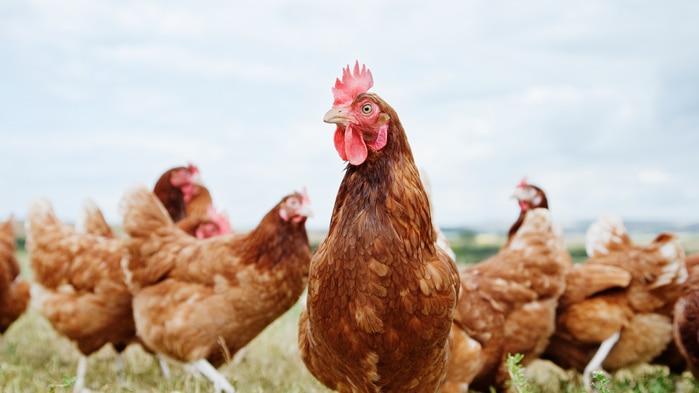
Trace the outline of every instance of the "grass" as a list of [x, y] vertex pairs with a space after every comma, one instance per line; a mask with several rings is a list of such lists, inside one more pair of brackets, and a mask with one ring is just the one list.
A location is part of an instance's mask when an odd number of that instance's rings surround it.
[[[31, 309], [17, 321], [0, 339], [0, 393], [72, 392], [78, 357], [77, 349], [70, 341], [57, 335], [47, 321]], [[300, 308], [298, 303], [251, 342], [241, 360], [221, 367], [220, 371], [229, 379], [239, 392], [319, 393], [330, 392], [312, 377], [301, 361], [297, 346], [297, 325]], [[135, 344], [123, 352], [124, 368], [121, 374], [116, 362], [116, 354], [110, 347], [106, 347], [89, 357], [85, 384], [92, 392], [212, 392], [210, 382], [190, 374], [175, 364], [171, 365], [172, 376], [169, 380], [163, 379], [156, 360]], [[687, 372], [682, 375], [671, 374], [665, 367], [644, 365], [621, 370], [608, 377], [601, 373], [594, 377], [595, 388], [602, 393], [633, 392], [644, 393], [699, 392], [699, 384]], [[511, 391], [519, 393], [583, 393], [578, 373], [561, 369], [547, 361], [535, 361], [524, 367], [520, 365], [519, 355], [512, 355], [507, 364], [513, 378]], [[487, 244], [476, 248], [469, 237], [455, 242], [459, 265], [482, 259], [497, 252], [498, 245]], [[23, 267], [22, 273], [28, 277], [32, 276], [26, 265], [27, 253], [21, 250], [17, 252]]]
[[[0, 393], [63, 392], [72, 392], [78, 359], [77, 349], [70, 341], [56, 334], [46, 320], [31, 309], [15, 323], [0, 340]], [[296, 341], [298, 314], [300, 309], [298, 305], [271, 325], [251, 343], [239, 363], [229, 363], [220, 369], [240, 392], [256, 392], [315, 393], [329, 392], [308, 373], [299, 356]], [[92, 392], [209, 392], [213, 389], [208, 381], [191, 375], [177, 364], [170, 364], [172, 375], [169, 380], [164, 379], [154, 358], [145, 352], [137, 345], [132, 345], [123, 353], [124, 369], [120, 374], [116, 361], [116, 353], [110, 347], [106, 347], [89, 357], [85, 384]]]
[[[0, 393], [71, 392], [79, 355], [72, 343], [56, 334], [48, 323], [33, 310], [21, 317], [0, 340]], [[300, 359], [296, 342], [298, 314], [301, 306], [297, 305], [271, 325], [249, 345], [240, 363], [229, 363], [219, 369], [229, 379], [239, 392], [252, 393], [272, 392], [289, 393], [325, 393], [330, 392], [310, 375]], [[156, 361], [135, 344], [124, 351], [124, 372], [120, 374], [114, 351], [108, 347], [103, 348], [88, 359], [86, 387], [95, 392], [212, 392], [211, 386], [207, 381], [189, 374], [178, 365], [171, 365], [172, 377], [168, 380], [163, 378]], [[594, 378], [596, 386], [601, 393], [639, 392], [637, 393], [699, 392], [699, 384], [687, 373], [680, 375], [670, 374], [665, 367], [641, 365], [633, 368], [618, 371], [609, 379], [602, 374]], [[564, 371], [547, 361], [535, 361], [525, 368], [520, 365], [520, 356], [512, 355], [506, 363], [513, 378], [513, 393], [583, 393], [579, 374], [569, 371]]]

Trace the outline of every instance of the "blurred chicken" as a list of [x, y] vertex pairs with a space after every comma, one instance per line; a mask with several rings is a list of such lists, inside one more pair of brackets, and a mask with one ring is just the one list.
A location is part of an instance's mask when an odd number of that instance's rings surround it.
[[323, 121], [337, 125], [334, 139], [335, 147], [341, 158], [349, 162], [336, 198], [328, 235], [315, 252], [312, 260], [306, 308], [301, 313], [299, 325], [299, 347], [307, 368], [324, 385], [341, 392], [436, 392], [446, 371], [451, 323], [458, 291], [458, 272], [452, 259], [436, 245], [437, 236], [433, 224], [428, 196], [423, 186], [404, 130], [394, 109], [375, 94], [367, 92], [373, 84], [371, 72], [357, 63], [352, 74], [347, 67], [333, 89], [334, 102]]
[[453, 326], [454, 337], [448, 374], [442, 389], [443, 393], [467, 392], [469, 388], [486, 391], [492, 386], [499, 390], [503, 390], [509, 378], [505, 365], [507, 355], [519, 353], [525, 356], [521, 364], [526, 365], [543, 353], [555, 328], [555, 313], [559, 298], [565, 288], [565, 276], [572, 264], [561, 234], [552, 224], [544, 191], [523, 181], [517, 187], [514, 193], [520, 206], [520, 215], [510, 230], [508, 241], [495, 256], [467, 268], [461, 272], [461, 293]]
[[573, 368], [583, 372], [585, 387], [590, 388], [592, 372], [603, 368], [610, 371], [638, 363], [649, 362], [664, 351], [672, 341], [672, 308], [687, 277], [684, 252], [675, 236], [667, 233], [660, 234], [649, 245], [633, 245], [621, 219], [613, 215], [603, 215], [587, 231], [586, 247], [589, 259], [584, 263], [575, 266], [567, 278], [567, 288], [561, 300], [557, 318], [557, 329], [545, 356], [564, 368]]
[[134, 298], [134, 316], [139, 337], [155, 352], [188, 364], [200, 372], [213, 383], [216, 391], [234, 392], [234, 388], [215, 368], [225, 362], [296, 302], [306, 286], [310, 254], [310, 247], [305, 227], [306, 218], [310, 215], [310, 202], [306, 193], [295, 193], [285, 197], [268, 212], [254, 230], [246, 234], [233, 234], [201, 240], [189, 236], [177, 229], [158, 198], [144, 187], [140, 186], [128, 192], [122, 200], [123, 228], [128, 237], [126, 244], [129, 253], [123, 264]]
[[205, 238], [228, 234], [232, 232], [228, 217], [223, 213], [214, 210], [211, 194], [202, 182], [200, 172], [197, 166], [190, 164], [188, 166], [172, 168], [163, 173], [157, 181], [153, 189], [154, 193], [166, 208], [170, 216], [177, 226], [191, 235], [200, 238]]
[[28, 305], [30, 298], [30, 284], [20, 274], [20, 267], [15, 255], [16, 247], [14, 231], [14, 219], [11, 217], [0, 224], [0, 334], [4, 333], [15, 320], [24, 313]]
[[85, 217], [90, 217], [82, 226], [85, 231], [101, 232], [107, 236], [79, 232], [58, 220], [49, 201], [45, 199], [37, 199], [30, 204], [26, 221], [27, 247], [36, 284], [32, 286], [32, 304], [52, 325], [56, 331], [76, 344], [81, 353], [75, 386], [75, 392], [82, 391], [88, 356], [106, 344], [111, 344], [119, 354], [127, 345], [136, 341], [134, 320], [132, 314], [131, 295], [126, 286], [120, 263], [122, 258], [122, 241], [106, 231], [104, 225], [93, 225], [96, 206], [91, 202], [87, 203]]
[[687, 363], [688, 367], [696, 379], [699, 379], [699, 253], [686, 256], [686, 267], [688, 271], [689, 277], [682, 290], [681, 296], [676, 303], [674, 308], [673, 329], [673, 335], [674, 341]]
[[[185, 200], [189, 201], [193, 199], [195, 195], [199, 191], [198, 187], [202, 185], [199, 170], [195, 165], [190, 164], [185, 167], [175, 167], [168, 170], [163, 173], [156, 182], [153, 189], [154, 193], [166, 208], [170, 216], [174, 222], [182, 220], [187, 214]], [[210, 200], [203, 205], [205, 206], [211, 202]], [[207, 192], [206, 196], [210, 197]]]

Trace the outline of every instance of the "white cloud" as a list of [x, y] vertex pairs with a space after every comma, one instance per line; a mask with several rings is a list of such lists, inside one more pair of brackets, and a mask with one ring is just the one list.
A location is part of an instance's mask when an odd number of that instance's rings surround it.
[[670, 182], [673, 180], [671, 175], [661, 170], [655, 169], [650, 170], [644, 170], [637, 173], [637, 178], [640, 182], [650, 184], [665, 184]]

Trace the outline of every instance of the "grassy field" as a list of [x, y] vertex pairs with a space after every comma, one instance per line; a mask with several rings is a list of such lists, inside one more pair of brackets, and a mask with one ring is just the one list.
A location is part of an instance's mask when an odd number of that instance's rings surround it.
[[[34, 311], [30, 310], [13, 325], [0, 340], [0, 393], [71, 392], [79, 353], [72, 343], [56, 334], [48, 323]], [[302, 393], [329, 392], [308, 373], [299, 356], [297, 345], [297, 324], [300, 305], [297, 304], [258, 336], [247, 348], [244, 355], [220, 369], [240, 392], [265, 392]], [[89, 358], [85, 386], [94, 392], [211, 392], [212, 388], [208, 381], [192, 375], [176, 364], [171, 365], [172, 378], [164, 379], [154, 358], [135, 345], [124, 351], [124, 372], [119, 372], [114, 351], [107, 346]], [[600, 392], [646, 392], [659, 393], [699, 391], [699, 386], [689, 373], [672, 375], [664, 367], [640, 365], [634, 368], [617, 371], [609, 382], [601, 383]], [[579, 384], [580, 376], [576, 373], [562, 370], [548, 362], [536, 361], [524, 369], [525, 380], [518, 387], [518, 392], [584, 392]], [[498, 241], [484, 241], [476, 236], [466, 235], [453, 241], [460, 264], [479, 260], [496, 252], [499, 247]], [[699, 251], [699, 241], [693, 237], [684, 240], [688, 250]], [[26, 253], [18, 252], [24, 268], [23, 273], [30, 277], [30, 272], [26, 270]], [[570, 251], [580, 253], [579, 247], [572, 247]]]
[[[13, 325], [0, 342], [0, 393], [71, 392], [78, 359], [77, 351], [72, 343], [56, 334], [48, 323], [34, 311], [30, 311]], [[296, 343], [297, 323], [300, 306], [297, 305], [268, 328], [250, 344], [242, 357], [220, 369], [240, 392], [321, 393], [330, 391], [317, 382], [308, 372], [300, 359]], [[153, 357], [134, 344], [124, 352], [124, 370], [120, 374], [115, 352], [108, 346], [89, 357], [85, 386], [93, 392], [211, 392], [212, 388], [208, 381], [192, 375], [176, 364], [171, 365], [172, 378], [164, 379]], [[633, 368], [617, 371], [610, 382], [603, 386], [610, 392], [640, 392], [659, 393], [699, 391], [699, 386], [689, 374], [673, 375], [661, 366], [640, 365]], [[522, 385], [520, 392], [552, 392], [583, 393], [578, 373], [562, 370], [549, 362], [537, 361], [525, 369], [526, 384]]]

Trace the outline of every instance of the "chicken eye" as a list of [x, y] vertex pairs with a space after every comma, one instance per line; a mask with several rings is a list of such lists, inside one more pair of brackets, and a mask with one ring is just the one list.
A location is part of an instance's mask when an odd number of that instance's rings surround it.
[[373, 109], [372, 105], [367, 103], [363, 106], [362, 106], [361, 110], [364, 115], [367, 115], [372, 113]]

